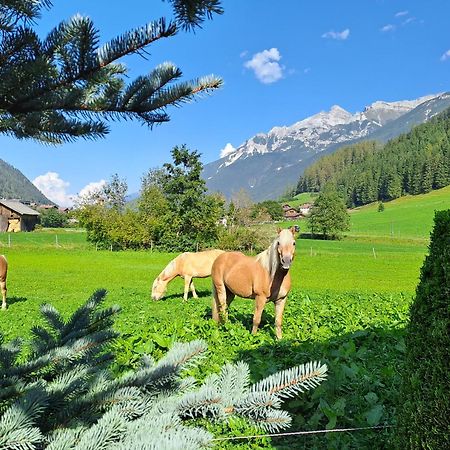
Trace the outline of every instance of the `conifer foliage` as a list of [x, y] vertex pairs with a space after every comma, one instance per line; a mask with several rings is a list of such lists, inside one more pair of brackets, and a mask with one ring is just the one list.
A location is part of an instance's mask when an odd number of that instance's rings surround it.
[[420, 283], [417, 288], [416, 297], [411, 307], [410, 320], [405, 339], [406, 347], [406, 358], [403, 376], [402, 394], [399, 398], [402, 402], [398, 409], [398, 431], [397, 448], [414, 450], [419, 449], [439, 450], [450, 447], [450, 399], [449, 395], [450, 385], [449, 371], [450, 315], [449, 303], [450, 297], [450, 210], [436, 212], [434, 229], [431, 236], [429, 251], [421, 271]]
[[102, 137], [109, 131], [105, 121], [123, 119], [136, 120], [149, 126], [168, 121], [167, 107], [179, 105], [196, 97], [201, 93], [209, 92], [221, 86], [221, 79], [209, 76], [190, 81], [180, 81], [182, 71], [171, 63], [166, 62], [157, 66], [146, 75], [139, 76], [127, 85], [124, 80], [128, 69], [118, 60], [130, 54], [145, 54], [149, 45], [162, 39], [174, 36], [180, 28], [191, 29], [200, 26], [204, 20], [222, 12], [219, 0], [171, 0], [176, 20], [171, 21], [161, 18], [141, 27], [128, 31], [101, 46], [99, 32], [90, 18], [77, 15], [60, 24], [42, 40], [33, 28], [43, 9], [51, 7], [51, 0], [1, 0], [0, 5], [0, 132], [20, 139], [31, 138], [47, 143], [55, 144], [74, 140], [80, 137], [93, 139]]
[[288, 413], [280, 409], [282, 400], [317, 386], [325, 379], [327, 367], [316, 362], [306, 364], [274, 374], [254, 385], [249, 384], [249, 368], [245, 363], [226, 364], [219, 374], [212, 374], [199, 386], [193, 378], [182, 376], [185, 369], [199, 363], [205, 356], [206, 346], [203, 341], [175, 344], [161, 360], [155, 361], [149, 356], [143, 357], [139, 368], [115, 377], [110, 369], [115, 357], [107, 349], [117, 335], [112, 329], [113, 319], [120, 308], [116, 306], [100, 309], [107, 292], [99, 290], [67, 320], [63, 319], [57, 310], [46, 304], [41, 309], [42, 315], [47, 323], [47, 327], [35, 327], [29, 348], [23, 353], [23, 344], [18, 340], [1, 344], [0, 349], [0, 448], [7, 450], [29, 450], [36, 449], [59, 450], [191, 449], [209, 447], [214, 436], [202, 428], [190, 424], [188, 420], [202, 417], [211, 420], [226, 420], [232, 416], [243, 417], [267, 431], [276, 431], [288, 427], [291, 419]]

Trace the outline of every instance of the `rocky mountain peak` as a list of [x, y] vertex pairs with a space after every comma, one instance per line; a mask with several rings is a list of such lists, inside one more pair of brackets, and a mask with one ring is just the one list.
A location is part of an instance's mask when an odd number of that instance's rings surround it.
[[[288, 126], [276, 126], [267, 133], [259, 133], [246, 141], [235, 150], [222, 158], [205, 166], [204, 175], [209, 189], [222, 191], [227, 196], [241, 188], [247, 189], [254, 199], [275, 198], [283, 192], [287, 185], [295, 184], [304, 169], [322, 154], [331, 152], [343, 145], [366, 139], [385, 141], [403, 132], [409, 131], [413, 125], [422, 123], [450, 106], [450, 97], [448, 93], [425, 96], [417, 99], [391, 102], [385, 101], [377, 101], [364, 108], [362, 112], [351, 113], [338, 105], [334, 105], [327, 111], [322, 111]], [[278, 185], [274, 187], [274, 179]]]

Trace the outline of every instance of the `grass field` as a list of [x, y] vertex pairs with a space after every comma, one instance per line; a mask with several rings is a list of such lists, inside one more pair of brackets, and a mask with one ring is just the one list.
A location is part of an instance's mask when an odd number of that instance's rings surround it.
[[[254, 381], [277, 370], [319, 358], [329, 365], [329, 378], [320, 388], [288, 403], [287, 408], [295, 415], [293, 429], [315, 429], [327, 427], [366, 426], [391, 423], [398, 394], [399, 370], [404, 350], [403, 331], [425, 253], [435, 207], [448, 207], [449, 189], [429, 194], [431, 206], [420, 196], [412, 200], [423, 203], [421, 209], [407, 198], [388, 203], [383, 213], [377, 213], [374, 205], [352, 212], [352, 236], [341, 241], [298, 240], [297, 255], [292, 268], [293, 286], [286, 309], [283, 328], [284, 339], [278, 343], [274, 338], [272, 305], [267, 305], [260, 332], [255, 336], [250, 335], [253, 301], [236, 299], [231, 308], [229, 322], [220, 329], [210, 318], [210, 279], [195, 281], [200, 300], [182, 301], [183, 283], [178, 278], [170, 284], [165, 300], [157, 302], [150, 301], [150, 288], [154, 278], [174, 255], [166, 253], [97, 251], [86, 243], [84, 233], [77, 231], [44, 231], [10, 235], [0, 234], [0, 252], [7, 255], [10, 266], [8, 281], [8, 310], [0, 313], [0, 330], [8, 340], [16, 336], [27, 337], [33, 325], [40, 324], [39, 305], [49, 301], [67, 316], [97, 288], [107, 288], [107, 304], [116, 303], [123, 307], [115, 326], [123, 335], [115, 344], [118, 357], [117, 370], [125, 370], [134, 366], [144, 352], [159, 358], [175, 340], [186, 341], [201, 337], [208, 342], [210, 352], [207, 363], [190, 373], [199, 379], [218, 369], [226, 361], [242, 359], [248, 362]], [[250, 444], [222, 444], [220, 448], [314, 448], [356, 449], [389, 448], [387, 432], [366, 432], [358, 434], [331, 435], [327, 437], [311, 437], [293, 441], [286, 439], [260, 439]], [[250, 432], [246, 426], [235, 422], [226, 425], [208, 425], [216, 435], [225, 436]], [[401, 234], [394, 236], [386, 233], [385, 224], [395, 219]]]
[[450, 186], [425, 194], [414, 196], [407, 196], [385, 203], [385, 210], [379, 213], [377, 203], [354, 209], [351, 213], [351, 230], [349, 235], [356, 236], [374, 236], [387, 238], [406, 239], [428, 239], [431, 228], [433, 223], [434, 211], [446, 209], [450, 209]]

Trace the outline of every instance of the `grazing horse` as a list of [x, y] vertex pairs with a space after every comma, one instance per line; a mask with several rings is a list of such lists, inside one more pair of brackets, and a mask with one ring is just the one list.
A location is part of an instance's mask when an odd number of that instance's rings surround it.
[[281, 339], [282, 335], [281, 327], [286, 298], [291, 286], [291, 281], [289, 270], [294, 257], [295, 243], [294, 228], [278, 230], [278, 235], [269, 248], [259, 254], [254, 259], [239, 252], [227, 252], [217, 257], [212, 267], [213, 295], [212, 311], [213, 319], [217, 322], [227, 320], [227, 308], [236, 295], [245, 298], [255, 299], [252, 334], [256, 333], [260, 323], [262, 312], [267, 301], [273, 301], [275, 305], [275, 327], [277, 339]]
[[187, 301], [189, 288], [191, 289], [194, 298], [198, 298], [192, 279], [193, 278], [204, 278], [211, 275], [211, 270], [214, 260], [221, 254], [225, 252], [221, 250], [208, 250], [194, 253], [186, 252], [181, 254], [172, 260], [158, 276], [154, 281], [152, 287], [152, 299], [157, 300], [161, 299], [165, 293], [168, 283], [177, 276], [183, 277], [185, 281], [184, 290], [184, 301]]
[[6, 304], [6, 299], [7, 289], [6, 284], [7, 272], [8, 266], [6, 258], [4, 255], [0, 255], [0, 287], [2, 295], [2, 309], [6, 309], [7, 305]]

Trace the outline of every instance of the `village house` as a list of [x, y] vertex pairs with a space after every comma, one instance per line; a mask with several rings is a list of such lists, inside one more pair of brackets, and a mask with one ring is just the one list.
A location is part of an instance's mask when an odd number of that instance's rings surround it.
[[299, 219], [303, 216], [302, 215], [296, 208], [292, 207], [288, 204], [285, 204], [282, 206], [283, 210], [283, 214], [285, 219], [290, 220], [294, 220]]
[[12, 200], [0, 199], [0, 232], [5, 232], [32, 231], [37, 223], [39, 222], [39, 213], [26, 205], [17, 200]]
[[312, 205], [311, 203], [305, 203], [301, 205], [299, 209], [300, 213], [304, 216], [306, 216], [310, 214]]

